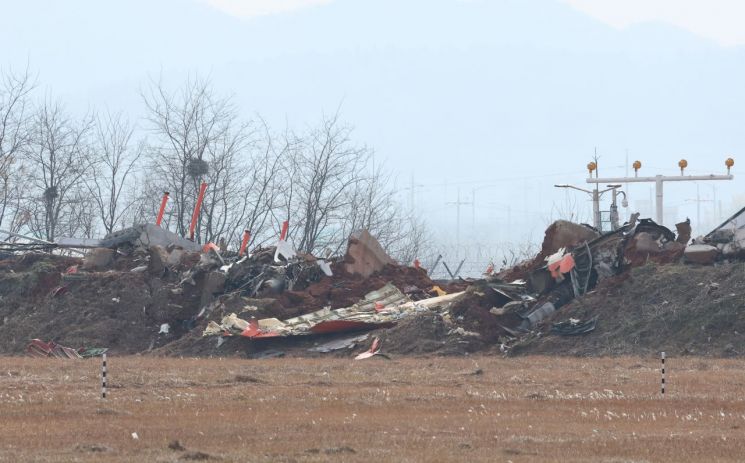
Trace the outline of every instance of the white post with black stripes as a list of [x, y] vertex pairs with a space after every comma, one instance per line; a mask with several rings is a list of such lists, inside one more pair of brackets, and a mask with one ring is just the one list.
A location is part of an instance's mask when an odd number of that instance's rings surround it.
[[102, 353], [102, 369], [101, 373], [102, 381], [102, 399], [106, 399], [107, 389], [107, 358], [106, 353]]
[[661, 393], [664, 398], [665, 390], [665, 352], [661, 352]]

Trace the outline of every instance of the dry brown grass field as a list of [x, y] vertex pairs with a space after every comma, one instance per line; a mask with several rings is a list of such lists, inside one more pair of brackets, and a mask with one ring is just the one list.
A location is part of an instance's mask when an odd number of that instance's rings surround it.
[[0, 358], [0, 462], [199, 461], [316, 462], [496, 461], [679, 462], [745, 461], [745, 364], [742, 360], [668, 359], [668, 393], [664, 399], [659, 395], [659, 360], [654, 358], [611, 358], [589, 359], [543, 357], [501, 358], [374, 358], [363, 361], [336, 359], [182, 359], [109, 356], [109, 399], [100, 399], [100, 358], [81, 361], [11, 357]]

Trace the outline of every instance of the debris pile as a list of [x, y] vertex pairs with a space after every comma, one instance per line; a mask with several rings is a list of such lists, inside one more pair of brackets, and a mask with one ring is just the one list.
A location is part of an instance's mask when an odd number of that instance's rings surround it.
[[727, 220], [704, 237], [697, 238], [692, 245], [685, 249], [685, 258], [688, 262], [700, 264], [712, 264], [717, 261], [729, 259], [741, 259], [745, 258], [745, 208], [743, 208]]
[[[0, 348], [1, 352], [73, 358], [99, 353], [106, 347], [115, 353], [153, 353], [163, 355], [245, 355], [253, 358], [289, 355], [346, 355], [361, 354], [361, 358], [401, 354], [461, 355], [491, 349], [504, 354], [527, 352], [578, 354], [639, 352], [638, 346], [654, 346], [655, 330], [643, 331], [632, 315], [652, 325], [651, 312], [661, 319], [676, 313], [687, 313], [680, 326], [698, 322], [706, 333], [710, 324], [691, 301], [723, 318], [734, 327], [727, 304], [737, 301], [738, 287], [745, 287], [745, 278], [721, 276], [721, 267], [743, 265], [729, 262], [745, 256], [745, 209], [707, 235], [690, 242], [690, 221], [678, 223], [675, 232], [638, 215], [612, 232], [602, 234], [587, 226], [558, 220], [547, 229], [540, 252], [531, 259], [480, 280], [436, 285], [422, 268], [397, 265], [366, 230], [351, 234], [345, 256], [322, 259], [295, 251], [283, 236], [276, 247], [257, 249], [244, 257], [223, 255], [216, 244], [199, 245], [153, 225], [136, 226], [97, 240], [86, 240], [67, 245], [90, 247], [83, 258], [36, 252], [9, 254], [0, 263]], [[701, 349], [698, 333], [690, 332], [693, 344], [683, 342], [677, 333], [669, 333], [683, 352], [726, 355], [739, 351], [735, 344]], [[715, 268], [685, 265], [680, 262], [719, 265]], [[646, 306], [645, 312], [618, 303]], [[675, 293], [676, 282], [687, 287]], [[625, 345], [623, 335], [633, 336]], [[647, 301], [638, 297], [649, 292]], [[688, 293], [686, 301], [677, 298]]]

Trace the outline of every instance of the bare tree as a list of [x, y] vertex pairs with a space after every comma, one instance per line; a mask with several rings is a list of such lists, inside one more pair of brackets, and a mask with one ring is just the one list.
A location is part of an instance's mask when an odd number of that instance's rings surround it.
[[19, 224], [23, 223], [23, 212], [20, 205], [25, 187], [26, 170], [22, 164], [21, 154], [28, 145], [29, 141], [28, 110], [29, 102], [28, 97], [35, 86], [31, 78], [27, 67], [22, 73], [15, 73], [11, 71], [3, 72], [0, 78], [0, 226], [4, 225], [7, 214], [11, 214], [11, 230], [16, 232]]
[[[253, 145], [242, 189], [243, 200], [236, 210], [236, 223], [251, 232], [250, 245], [263, 244], [275, 237], [272, 228], [272, 219], [277, 220], [275, 212], [282, 209], [280, 191], [288, 191], [283, 187], [290, 182], [285, 180], [282, 163], [292, 149], [290, 138], [286, 136], [280, 137], [274, 137], [265, 121], [260, 119], [262, 129], [260, 139]], [[229, 242], [238, 241], [238, 236], [231, 233], [229, 237]], [[237, 235], [243, 230], [237, 226], [234, 231]], [[293, 198], [290, 192], [289, 199]]]
[[134, 128], [121, 113], [108, 113], [104, 116], [97, 118], [95, 131], [96, 139], [95, 145], [97, 160], [96, 175], [91, 176], [86, 183], [96, 210], [96, 214], [107, 234], [112, 232], [122, 221], [133, 202], [126, 202], [122, 196], [128, 181], [137, 167], [138, 163], [144, 152], [144, 142], [132, 143]]
[[412, 213], [403, 217], [396, 223], [399, 230], [395, 241], [388, 243], [383, 242], [388, 253], [399, 262], [406, 265], [410, 265], [417, 259], [424, 265], [430, 265], [434, 263], [437, 253], [432, 234], [426, 220], [416, 214]]
[[187, 234], [191, 215], [202, 180], [211, 183], [211, 189], [205, 204], [206, 227], [200, 222], [196, 238], [200, 243], [203, 237], [209, 241], [227, 230], [229, 221], [223, 213], [229, 213], [232, 209], [231, 201], [240, 199], [237, 186], [243, 175], [239, 168], [240, 155], [248, 141], [248, 124], [239, 122], [236, 108], [230, 98], [215, 97], [209, 81], [193, 77], [175, 92], [169, 93], [160, 82], [153, 82], [143, 97], [149, 113], [148, 118], [157, 141], [150, 151], [150, 172], [153, 177], [152, 181], [163, 186], [163, 190], [170, 191], [174, 209], [170, 215], [178, 234]]
[[77, 189], [83, 187], [85, 176], [90, 173], [93, 161], [87, 138], [93, 122], [89, 117], [77, 122], [70, 118], [58, 102], [45, 101], [36, 111], [32, 119], [29, 145], [25, 152], [25, 157], [29, 165], [30, 185], [33, 194], [28, 200], [37, 206], [31, 208], [37, 213], [32, 215], [30, 224], [31, 230], [36, 236], [52, 241], [57, 237], [57, 232], [61, 224], [72, 219], [76, 202], [72, 201]]
[[367, 148], [354, 146], [350, 140], [351, 128], [341, 125], [337, 114], [330, 118], [325, 118], [317, 129], [311, 131], [307, 138], [301, 141], [292, 156], [288, 156], [292, 173], [292, 186], [294, 221], [297, 225], [295, 237], [299, 251], [310, 253], [327, 247], [331, 247], [343, 240], [341, 224], [351, 202], [354, 190], [363, 179], [362, 173], [366, 167], [370, 154]]

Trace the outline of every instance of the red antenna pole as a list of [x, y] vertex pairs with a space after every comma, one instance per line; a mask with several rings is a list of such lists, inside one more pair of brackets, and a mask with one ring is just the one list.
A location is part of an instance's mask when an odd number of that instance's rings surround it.
[[280, 236], [280, 240], [285, 240], [287, 236], [289, 225], [289, 221], [287, 220], [283, 222]]
[[194, 240], [195, 231], [205, 193], [207, 188], [207, 182], [202, 182], [200, 189], [199, 195], [195, 206], [189, 231], [190, 231], [190, 239]]
[[239, 252], [239, 257], [242, 257], [245, 252], [250, 238], [250, 233], [248, 229], [244, 230], [244, 233], [242, 241]]
[[160, 227], [162, 220], [169, 197], [169, 192], [165, 191], [163, 195], [156, 221], [156, 225]]

